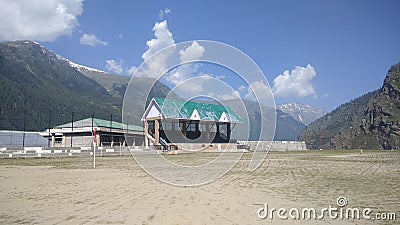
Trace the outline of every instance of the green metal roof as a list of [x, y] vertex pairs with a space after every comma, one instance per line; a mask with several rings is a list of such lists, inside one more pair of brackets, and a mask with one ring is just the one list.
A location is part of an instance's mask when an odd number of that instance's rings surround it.
[[[113, 121], [94, 118], [93, 119], [93, 127], [102, 127], [115, 129], [119, 129], [123, 130], [127, 129], [127, 125], [119, 122]], [[82, 120], [74, 121], [73, 126], [74, 128], [91, 127], [92, 125], [92, 118], [87, 118]], [[128, 125], [128, 130], [137, 131], [141, 131], [145, 130], [142, 127], [134, 125]], [[54, 127], [57, 128], [70, 128], [72, 127], [72, 123], [68, 123], [66, 124], [61, 125]]]
[[219, 121], [223, 113], [225, 112], [228, 121], [234, 123], [242, 123], [243, 121], [241, 117], [230, 107], [221, 105], [204, 103], [195, 102], [187, 101], [182, 101], [169, 99], [159, 98], [154, 98], [154, 100], [160, 108], [164, 117], [167, 118], [190, 119], [194, 111], [197, 110], [201, 120]]

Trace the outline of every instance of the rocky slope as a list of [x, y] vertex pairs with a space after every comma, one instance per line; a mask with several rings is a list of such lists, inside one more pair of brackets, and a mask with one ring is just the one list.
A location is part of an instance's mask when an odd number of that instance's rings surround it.
[[59, 59], [56, 54], [48, 50], [37, 43], [30, 41], [17, 41], [0, 43], [0, 100], [1, 104], [0, 123], [0, 129], [19, 130], [41, 130], [46, 128], [50, 125], [70, 121], [74, 111], [76, 119], [91, 115], [94, 112], [102, 112], [102, 114], [116, 114], [120, 113], [119, 106], [108, 92], [100, 85], [91, 79], [85, 76], [72, 67], [64, 60]]
[[400, 112], [400, 64], [396, 64], [388, 71], [382, 87], [378, 90], [366, 94], [342, 105], [330, 113], [310, 124], [302, 133], [300, 138], [308, 143], [308, 147], [316, 149], [321, 148], [342, 148], [346, 149], [355, 148], [380, 149], [398, 149], [400, 145], [400, 134], [399, 130]]

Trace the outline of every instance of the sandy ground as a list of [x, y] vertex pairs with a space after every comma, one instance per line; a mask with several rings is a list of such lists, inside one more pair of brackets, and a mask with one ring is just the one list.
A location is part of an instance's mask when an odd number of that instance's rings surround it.
[[[355, 151], [343, 152], [329, 152], [316, 151], [312, 152], [270, 153], [262, 166], [252, 173], [246, 170], [251, 154], [245, 154], [233, 169], [215, 182], [197, 187], [178, 187], [158, 181], [142, 170], [131, 157], [108, 157], [98, 158], [97, 168], [91, 168], [91, 158], [13, 159], [0, 159], [0, 224], [7, 224], [377, 224], [399, 224], [400, 218], [393, 221], [330, 219], [327, 214], [323, 220], [281, 220], [275, 213], [274, 218], [260, 219], [257, 215], [258, 209], [267, 203], [269, 207], [297, 208], [313, 207], [319, 210], [330, 205], [337, 207], [336, 200], [339, 196], [345, 196], [348, 201], [348, 207], [371, 208], [374, 212], [393, 212], [400, 217], [400, 152], [373, 152], [365, 151], [362, 155]], [[213, 155], [207, 153], [168, 156], [174, 162], [204, 160]]]

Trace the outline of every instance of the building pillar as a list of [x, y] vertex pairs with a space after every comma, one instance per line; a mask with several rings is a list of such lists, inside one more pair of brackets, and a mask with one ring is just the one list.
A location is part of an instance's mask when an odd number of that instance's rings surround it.
[[155, 120], [155, 145], [159, 145], [159, 135], [160, 137], [159, 132], [159, 120]]
[[210, 123], [209, 122], [205, 122], [206, 124], [206, 136], [207, 140], [210, 140]]
[[52, 133], [51, 136], [51, 147], [55, 147], [55, 133]]
[[226, 124], [227, 128], [227, 134], [228, 144], [230, 142], [231, 134], [231, 123], [228, 123]]
[[114, 147], [115, 143], [114, 142], [114, 134], [111, 128], [110, 131], [110, 135], [111, 141], [110, 146], [113, 147]]
[[62, 136], [62, 147], [66, 147], [66, 137], [65, 132]]
[[148, 128], [148, 122], [146, 119], [144, 122], [145, 129], [144, 127], [145, 131], [145, 148], [148, 148], [149, 146], [149, 142], [148, 137], [149, 133]]
[[182, 131], [182, 132], [185, 138], [186, 138], [186, 131], [187, 121], [182, 121], [182, 129], [181, 127]]

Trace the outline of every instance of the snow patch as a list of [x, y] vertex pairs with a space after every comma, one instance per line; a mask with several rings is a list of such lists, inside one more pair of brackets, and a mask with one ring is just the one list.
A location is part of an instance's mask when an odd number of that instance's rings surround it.
[[328, 113], [321, 109], [315, 108], [309, 105], [305, 104], [301, 104], [294, 102], [290, 102], [292, 103], [289, 103], [278, 105], [278, 108], [284, 112], [288, 114], [298, 121], [306, 125], [307, 125], [326, 114], [326, 113]]
[[15, 42], [14, 46], [17, 47], [18, 47], [19, 44], [17, 43], [29, 44], [33, 43], [33, 44], [37, 45], [42, 48], [42, 51], [47, 51], [54, 54], [58, 60], [60, 60], [68, 62], [70, 66], [75, 68], [79, 70], [82, 70], [90, 72], [95, 72], [99, 73], [108, 74], [107, 72], [97, 69], [75, 63], [68, 59], [46, 48], [39, 43], [35, 41], [24, 41], [22, 42]]
[[71, 66], [79, 70], [85, 70], [91, 72], [95, 72], [107, 74], [106, 72], [98, 69], [93, 68], [86, 66], [81, 65], [73, 62], [67, 59], [65, 59], [69, 62], [70, 66]]

